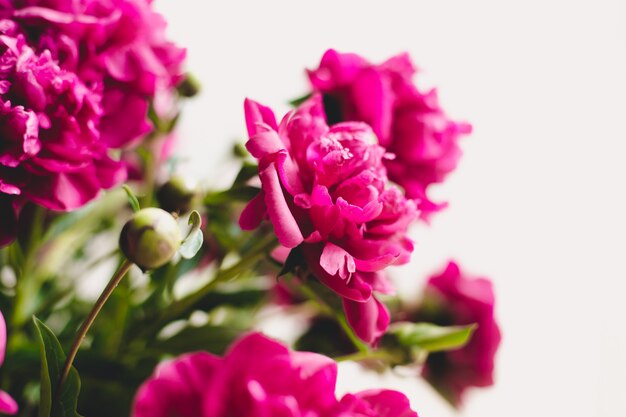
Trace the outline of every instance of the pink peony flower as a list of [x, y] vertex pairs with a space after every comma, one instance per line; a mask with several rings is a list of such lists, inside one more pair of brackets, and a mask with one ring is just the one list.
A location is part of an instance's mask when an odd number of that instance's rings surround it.
[[325, 111], [330, 124], [347, 121], [364, 121], [371, 126], [383, 147], [396, 156], [384, 160], [390, 179], [404, 188], [407, 195], [417, 200], [423, 218], [445, 206], [431, 201], [427, 194], [427, 189], [430, 184], [442, 182], [447, 174], [454, 170], [462, 153], [457, 143], [460, 136], [471, 132], [471, 125], [464, 123], [457, 123], [450, 120], [439, 106], [436, 89], [424, 93], [418, 90], [412, 80], [416, 70], [407, 54], [400, 54], [379, 65], [372, 64], [356, 54], [338, 52], [331, 49], [325, 53], [318, 68], [308, 72], [313, 91], [323, 93]]
[[462, 273], [456, 263], [450, 262], [441, 274], [431, 277], [427, 284], [425, 302], [435, 306], [418, 313], [417, 319], [431, 321], [440, 325], [463, 325], [475, 323], [479, 325], [467, 346], [457, 350], [430, 354], [422, 372], [423, 376], [449, 400], [455, 405], [461, 405], [465, 390], [470, 387], [485, 387], [493, 384], [494, 359], [501, 339], [500, 331], [494, 316], [494, 296], [492, 283], [485, 278], [471, 279]]
[[[9, 28], [4, 32], [0, 31], [0, 116], [2, 135], [0, 143], [0, 211], [15, 218], [15, 210], [23, 200], [29, 200], [54, 210], [71, 210], [81, 206], [98, 195], [101, 189], [113, 186], [125, 178], [124, 166], [108, 156], [108, 147], [99, 140], [97, 126], [101, 113], [100, 96], [85, 86], [73, 73], [62, 70], [45, 50], [40, 55], [27, 45], [25, 38]], [[14, 237], [14, 226], [4, 231], [0, 241], [6, 243]]]
[[[266, 416], [279, 417], [345, 417], [352, 416], [411, 417], [417, 414], [410, 412], [408, 400], [402, 394], [391, 391], [365, 392], [346, 397], [339, 403], [335, 397], [335, 389], [337, 370], [335, 362], [329, 358], [314, 353], [290, 351], [287, 347], [258, 333], [253, 333], [239, 339], [222, 358], [203, 352], [187, 354], [159, 366], [152, 377], [141, 386], [135, 396], [132, 417], [225, 417], [229, 416], [248, 417]], [[374, 414], [378, 410], [382, 414]]]
[[130, 147], [152, 129], [147, 117], [149, 104], [153, 103], [156, 112], [164, 114], [171, 110], [174, 86], [180, 81], [180, 65], [185, 53], [166, 40], [164, 34], [165, 23], [161, 16], [152, 11], [150, 2], [145, 0], [76, 1], [70, 0], [21, 0], [17, 1], [0, 1], [0, 120], [1, 124], [0, 157], [0, 246], [12, 241], [16, 234], [16, 218], [21, 206], [30, 201], [53, 210], [72, 211], [96, 197], [100, 191], [117, 185], [127, 177], [126, 162], [113, 157], [112, 151]]
[[250, 230], [256, 228], [264, 218], [268, 217], [282, 246], [300, 250], [310, 271], [323, 283], [342, 297], [347, 318], [359, 337], [370, 343], [375, 343], [385, 331], [389, 322], [389, 315], [384, 305], [373, 296], [373, 291], [390, 292], [391, 288], [381, 271], [389, 265], [406, 263], [414, 247], [406, 235], [407, 226], [416, 218], [416, 207], [412, 200], [407, 200], [397, 188], [389, 187], [383, 162], [385, 153], [368, 125], [358, 122], [340, 123], [330, 127], [326, 123], [320, 95], [316, 95], [289, 114], [277, 125], [272, 110], [250, 100], [245, 102], [246, 118], [250, 139], [246, 145], [251, 154], [259, 160], [259, 175], [262, 185], [262, 192], [249, 203], [241, 215], [240, 224], [243, 229]]
[[354, 394], [346, 394], [341, 400], [339, 409], [342, 410], [337, 417], [418, 417], [417, 413], [410, 408], [410, 404], [408, 398], [403, 394], [399, 392], [391, 390], [369, 390]]
[[104, 113], [100, 124], [101, 140], [111, 147], [127, 147], [142, 139], [153, 127], [146, 117], [151, 100], [158, 115], [165, 116], [172, 111], [174, 99], [174, 88], [182, 79], [182, 64], [186, 52], [167, 40], [165, 33], [166, 23], [163, 17], [152, 9], [151, 0], [86, 0], [78, 2], [73, 0], [23, 0], [13, 5], [10, 15], [29, 35], [29, 40], [40, 50], [49, 50], [64, 69], [75, 72], [86, 85], [101, 88]]
[[[7, 393], [0, 390], [0, 413], [12, 415], [17, 414], [18, 410], [18, 406], [14, 399]], [[7, 340], [6, 325], [4, 318], [0, 311], [0, 366], [4, 361], [6, 350], [6, 344]]]

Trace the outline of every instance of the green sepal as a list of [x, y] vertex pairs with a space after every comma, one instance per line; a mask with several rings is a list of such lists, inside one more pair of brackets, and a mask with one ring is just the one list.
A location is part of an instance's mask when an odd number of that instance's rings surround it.
[[186, 259], [190, 259], [194, 257], [202, 247], [203, 241], [203, 234], [201, 228], [202, 221], [199, 212], [195, 210], [190, 213], [188, 224], [192, 226], [187, 236], [181, 244], [179, 251], [182, 257]]

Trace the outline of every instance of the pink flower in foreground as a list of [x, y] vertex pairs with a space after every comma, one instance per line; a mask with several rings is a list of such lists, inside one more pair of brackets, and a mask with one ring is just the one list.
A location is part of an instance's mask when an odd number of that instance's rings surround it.
[[[14, 399], [7, 393], [0, 390], [0, 413], [4, 414], [8, 414], [12, 415], [17, 414], [18, 410], [18, 406]], [[3, 316], [0, 311], [0, 366], [4, 361], [6, 349], [7, 336], [6, 329], [6, 324]]]
[[250, 138], [246, 145], [251, 154], [259, 160], [259, 175], [262, 186], [262, 192], [251, 201], [241, 215], [240, 224], [244, 230], [255, 229], [267, 216], [272, 224], [281, 246], [300, 250], [310, 271], [324, 284], [343, 297], [347, 319], [359, 337], [370, 343], [375, 343], [388, 327], [389, 315], [385, 306], [373, 296], [373, 291], [386, 292], [392, 290], [381, 271], [388, 266], [407, 262], [413, 249], [412, 243], [406, 236], [407, 227], [416, 218], [416, 208], [413, 201], [405, 199], [400, 190], [389, 186], [383, 164], [385, 153], [368, 125], [358, 122], [340, 123], [330, 127], [326, 123], [320, 96], [316, 95], [289, 114], [277, 125], [272, 110], [248, 99], [245, 104], [246, 118]]
[[416, 417], [404, 395], [386, 390], [365, 392], [347, 396], [340, 402], [336, 401], [335, 390], [337, 371], [335, 362], [329, 358], [314, 353], [290, 351], [287, 347], [258, 333], [253, 333], [239, 339], [222, 358], [203, 352], [187, 354], [159, 366], [152, 377], [143, 384], [136, 395], [132, 413], [133, 417], [258, 417], [262, 416], [287, 417]]
[[469, 124], [451, 121], [439, 106], [436, 90], [421, 93], [415, 86], [412, 79], [416, 71], [414, 66], [407, 54], [396, 55], [378, 66], [355, 54], [338, 52], [331, 49], [325, 53], [318, 68], [308, 72], [313, 91], [322, 93], [327, 117], [330, 124], [347, 121], [363, 121], [371, 125], [381, 144], [396, 157], [384, 161], [388, 170], [389, 178], [404, 188], [408, 196], [417, 200], [423, 217], [446, 206], [431, 201], [427, 194], [427, 189], [430, 184], [442, 182], [447, 174], [454, 170], [462, 153], [457, 143], [460, 136], [472, 132]]
[[461, 349], [430, 354], [422, 372], [423, 376], [449, 400], [455, 405], [460, 405], [465, 391], [470, 387], [485, 387], [493, 384], [494, 359], [501, 339], [500, 331], [494, 316], [494, 294], [492, 284], [489, 280], [482, 278], [472, 279], [463, 274], [455, 262], [450, 262], [442, 273], [429, 279], [425, 292], [425, 302], [432, 307], [418, 313], [417, 319], [428, 321], [441, 325], [463, 325], [476, 323], [478, 327], [467, 345]]

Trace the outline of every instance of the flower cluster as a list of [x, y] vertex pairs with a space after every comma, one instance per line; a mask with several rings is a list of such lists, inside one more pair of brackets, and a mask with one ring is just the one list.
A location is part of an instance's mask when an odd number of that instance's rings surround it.
[[358, 55], [350, 53], [340, 53], [331, 49], [325, 53], [317, 69], [308, 71], [309, 78], [313, 91], [323, 94], [325, 112], [330, 124], [346, 121], [363, 121], [371, 126], [381, 145], [395, 157], [384, 160], [390, 179], [403, 187], [408, 197], [416, 199], [423, 218], [445, 206], [431, 201], [427, 194], [427, 189], [430, 184], [442, 182], [446, 175], [455, 169], [461, 153], [458, 143], [459, 137], [472, 131], [468, 123], [458, 123], [449, 119], [439, 105], [436, 90], [420, 91], [414, 84], [412, 79], [416, 70], [408, 55], [402, 54], [393, 57], [379, 65], [372, 64]]
[[471, 278], [465, 275], [454, 262], [450, 262], [442, 272], [430, 278], [426, 284], [424, 304], [414, 315], [413, 319], [417, 321], [427, 321], [443, 326], [477, 324], [477, 328], [468, 344], [460, 349], [450, 351], [431, 353], [422, 371], [423, 377], [427, 380], [453, 404], [460, 405], [468, 387], [485, 387], [493, 384], [494, 359], [501, 340], [500, 330], [494, 316], [494, 293], [491, 281], [484, 278]]
[[287, 347], [258, 333], [253, 333], [239, 339], [222, 358], [205, 352], [187, 354], [160, 365], [153, 376], [141, 386], [136, 396], [132, 416], [137, 417], [166, 417], [175, 415], [182, 417], [272, 416], [346, 417], [417, 417], [417, 413], [411, 410], [408, 399], [399, 392], [387, 390], [372, 390], [346, 395], [339, 402], [335, 395], [337, 372], [336, 363], [329, 358], [314, 353], [290, 351]]
[[15, 238], [17, 213], [24, 203], [31, 201], [49, 209], [67, 211], [80, 207], [98, 195], [101, 189], [109, 188], [126, 179], [126, 166], [112, 152], [135, 144], [152, 129], [148, 119], [148, 107], [152, 102], [157, 113], [171, 112], [175, 85], [180, 81], [184, 52], [166, 40], [164, 34], [165, 21], [155, 13], [147, 0], [86, 1], [56, 0], [0, 1], [0, 116], [2, 123], [2, 138], [0, 142], [0, 210], [3, 226], [0, 230], [0, 246]]
[[344, 122], [328, 127], [324, 114], [321, 96], [315, 95], [283, 119], [278, 126], [271, 110], [253, 101], [246, 101], [246, 120], [250, 139], [246, 145], [251, 154], [259, 160], [259, 175], [263, 190], [243, 211], [240, 222], [243, 229], [255, 229], [266, 216], [270, 219], [280, 243], [287, 248], [299, 248], [311, 272], [323, 283], [343, 298], [346, 317], [360, 338], [374, 344], [388, 327], [389, 315], [384, 305], [374, 297], [373, 291], [389, 292], [390, 287], [381, 272], [387, 266], [407, 262], [413, 247], [406, 234], [407, 227], [416, 217], [416, 208], [413, 200], [407, 200], [399, 189], [389, 185], [383, 163], [386, 154], [369, 126], [361, 122]]

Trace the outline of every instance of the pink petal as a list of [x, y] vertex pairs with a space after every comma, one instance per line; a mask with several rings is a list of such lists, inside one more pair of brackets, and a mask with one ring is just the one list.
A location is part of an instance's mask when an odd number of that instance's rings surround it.
[[265, 125], [273, 130], [278, 131], [278, 126], [273, 111], [269, 108], [255, 101], [246, 98], [244, 102], [244, 107], [247, 130], [250, 137], [254, 136], [259, 133], [260, 126]]
[[333, 243], [327, 242], [322, 252], [320, 259], [320, 266], [332, 276], [339, 275], [339, 277], [345, 280], [350, 278], [351, 274], [355, 272], [356, 268], [354, 258], [346, 251]]
[[242, 230], [253, 230], [257, 228], [265, 218], [267, 215], [267, 208], [265, 204], [265, 193], [261, 191], [248, 203], [242, 212], [239, 219], [239, 224]]
[[383, 336], [389, 325], [390, 319], [389, 313], [385, 306], [373, 296], [365, 302], [358, 302], [346, 299], [343, 300], [344, 309], [347, 320], [359, 338], [367, 343], [374, 345]]
[[275, 163], [271, 162], [267, 167], [262, 169], [259, 174], [265, 193], [265, 202], [268, 214], [280, 243], [288, 248], [292, 248], [300, 244], [304, 239], [297, 222], [290, 210], [285, 197], [279, 178]]
[[13, 415], [17, 414], [18, 410], [18, 405], [14, 399], [7, 393], [3, 391], [0, 391], [0, 413], [6, 414]]

